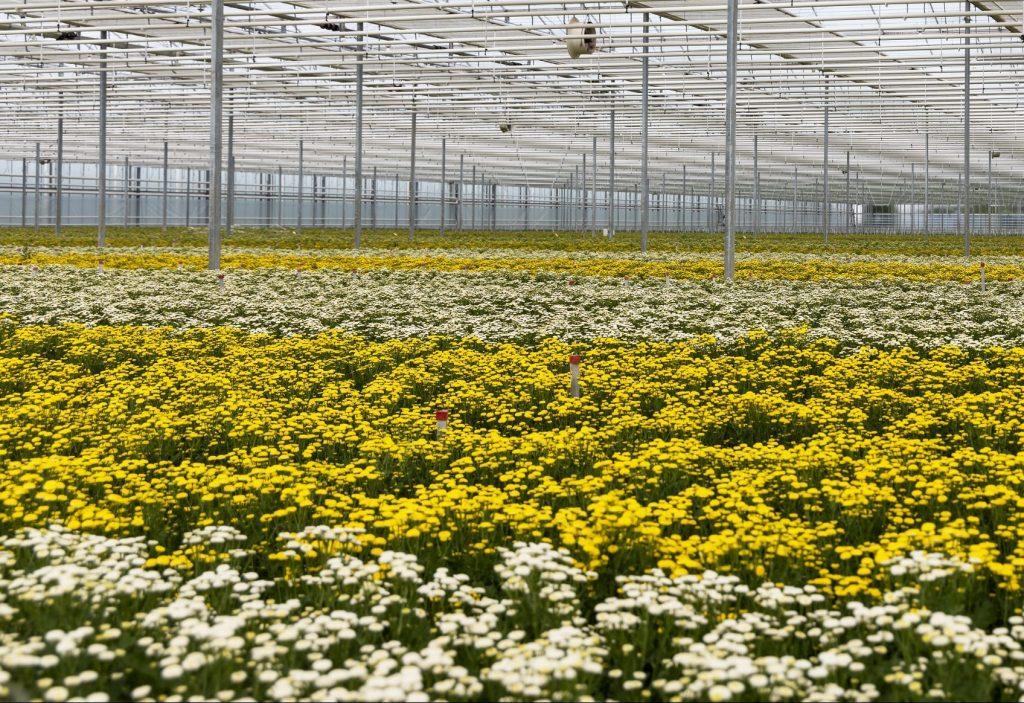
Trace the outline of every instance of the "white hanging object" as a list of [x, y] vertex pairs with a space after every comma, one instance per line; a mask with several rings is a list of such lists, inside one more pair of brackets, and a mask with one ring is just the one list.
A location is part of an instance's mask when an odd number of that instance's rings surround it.
[[584, 55], [594, 53], [597, 49], [597, 31], [594, 24], [582, 22], [574, 16], [568, 24], [566, 35], [566, 47], [571, 58], [576, 59]]

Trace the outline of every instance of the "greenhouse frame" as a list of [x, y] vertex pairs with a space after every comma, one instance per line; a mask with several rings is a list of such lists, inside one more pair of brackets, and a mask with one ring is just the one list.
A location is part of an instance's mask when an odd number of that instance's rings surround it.
[[[1024, 225], [1020, 136], [1022, 8], [1015, 3], [779, 2], [755, 3], [655, 2], [216, 2], [34, 0], [0, 3], [7, 127], [0, 218], [12, 225], [100, 224], [108, 222], [155, 225], [208, 223], [222, 217], [224, 225], [354, 227], [364, 226], [522, 228], [790, 231], [951, 232], [1015, 233]], [[574, 57], [568, 49], [585, 27], [591, 43]]]

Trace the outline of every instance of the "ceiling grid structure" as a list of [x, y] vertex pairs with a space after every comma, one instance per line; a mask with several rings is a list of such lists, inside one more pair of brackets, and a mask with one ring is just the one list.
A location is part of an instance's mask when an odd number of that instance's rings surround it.
[[[650, 179], [678, 192], [684, 166], [689, 190], [707, 189], [712, 154], [725, 150], [726, 1], [718, 0], [606, 0], [595, 2], [440, 0], [292, 0], [272, 2], [225, 2], [224, 110], [235, 118], [237, 168], [247, 170], [295, 169], [299, 139], [304, 140], [306, 172], [337, 175], [355, 147], [355, 79], [359, 44], [364, 44], [364, 168], [404, 176], [408, 171], [408, 142], [412, 105], [418, 110], [418, 174], [438, 179], [442, 143], [493, 182], [541, 187], [565, 180], [597, 137], [599, 180], [607, 180], [609, 113], [616, 110], [616, 180], [625, 190], [638, 183], [641, 171], [642, 44], [649, 39]], [[895, 3], [888, 0], [740, 2], [736, 141], [737, 195], [753, 193], [753, 140], [759, 138], [759, 197], [791, 198], [793, 167], [807, 173], [800, 186], [810, 198], [821, 191], [824, 101], [829, 100], [830, 178], [845, 179], [846, 156], [871, 202], [898, 203], [910, 197], [910, 164], [923, 164], [927, 132], [933, 205], [953, 204], [963, 164], [964, 48], [970, 18], [972, 169], [982, 174], [991, 151], [995, 181], [1003, 200], [1021, 199], [1024, 152], [1021, 98], [1024, 2]], [[5, 120], [3, 148], [7, 158], [32, 157], [38, 141], [46, 154], [56, 149], [56, 121], [63, 116], [65, 158], [94, 161], [98, 155], [99, 73], [106, 60], [109, 98], [109, 159], [158, 164], [167, 139], [175, 164], [201, 167], [209, 161], [211, 0], [0, 0], [0, 104]], [[575, 18], [596, 29], [596, 52], [571, 58], [565, 37]], [[974, 178], [973, 197], [984, 197], [985, 177]], [[844, 198], [844, 188], [832, 188], [835, 201]]]

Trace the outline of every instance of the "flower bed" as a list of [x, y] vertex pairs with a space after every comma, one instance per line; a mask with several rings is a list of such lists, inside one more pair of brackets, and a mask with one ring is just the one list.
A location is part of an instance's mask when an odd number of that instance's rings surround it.
[[[548, 274], [689, 280], [720, 280], [723, 276], [722, 256], [705, 253], [659, 253], [643, 256], [635, 252], [567, 252], [548, 250], [493, 250], [479, 251], [455, 248], [404, 250], [294, 250], [227, 248], [221, 261], [225, 269], [322, 269], [353, 272], [410, 271], [513, 272], [528, 274]], [[741, 280], [860, 281], [900, 281], [977, 283], [981, 276], [981, 261], [938, 256], [782, 253], [744, 253], [737, 257], [736, 277]], [[8, 246], [0, 250], [0, 265], [98, 267], [101, 261], [106, 268], [170, 270], [181, 268], [200, 270], [207, 266], [206, 250], [151, 247], [113, 248], [101, 253], [94, 247], [38, 247], [26, 250]], [[988, 281], [1024, 280], [1024, 269], [1018, 256], [999, 256], [990, 258], [985, 268]]]
[[332, 327], [377, 339], [440, 334], [477, 337], [493, 341], [527, 341], [547, 337], [576, 340], [610, 337], [637, 340], [680, 340], [707, 333], [728, 342], [755, 328], [776, 331], [801, 327], [814, 336], [832, 337], [849, 349], [862, 345], [927, 348], [951, 344], [970, 349], [1024, 345], [1024, 283], [990, 283], [984, 292], [979, 285], [940, 284], [753, 281], [734, 283], [639, 280], [498, 273], [482, 274], [378, 271], [360, 274], [325, 271], [232, 271], [227, 274], [223, 293], [209, 272], [120, 270], [101, 273], [91, 269], [0, 267], [0, 308], [29, 323], [134, 324], [183, 327], [226, 325], [274, 333], [315, 333]]
[[[1021, 679], [1022, 470], [1024, 354], [1021, 349], [842, 352], [833, 341], [753, 334], [729, 344], [598, 341], [574, 347], [583, 355], [580, 399], [568, 395], [567, 344], [553, 339], [532, 347], [436, 337], [376, 342], [337, 333], [279, 338], [222, 328], [185, 331], [133, 327], [19, 326], [7, 321], [0, 332], [0, 460], [7, 467], [0, 477], [0, 619], [0, 684], [27, 695], [169, 695], [354, 698], [611, 697], [855, 697], [1008, 695]], [[438, 437], [432, 414], [438, 406], [451, 409], [450, 426]]]

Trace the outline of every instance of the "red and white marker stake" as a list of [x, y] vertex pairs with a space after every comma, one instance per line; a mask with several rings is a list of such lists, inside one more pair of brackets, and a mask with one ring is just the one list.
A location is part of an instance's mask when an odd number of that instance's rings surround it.
[[579, 373], [580, 355], [576, 354], [572, 354], [569, 358], [570, 380], [570, 395], [575, 398], [580, 398]]
[[183, 269], [183, 264], [180, 262], [178, 262], [177, 266], [177, 270], [180, 271], [184, 270]]
[[104, 259], [101, 257], [98, 262], [98, 273], [103, 273], [104, 271]]
[[435, 416], [437, 427], [437, 438], [441, 440], [448, 426], [449, 417], [450, 411], [447, 409], [436, 410]]
[[984, 292], [986, 289], [986, 274], [985, 263], [981, 261], [980, 266], [980, 272], [981, 290]]
[[218, 287], [220, 291], [225, 291], [225, 274], [221, 273], [217, 275], [218, 283]]

